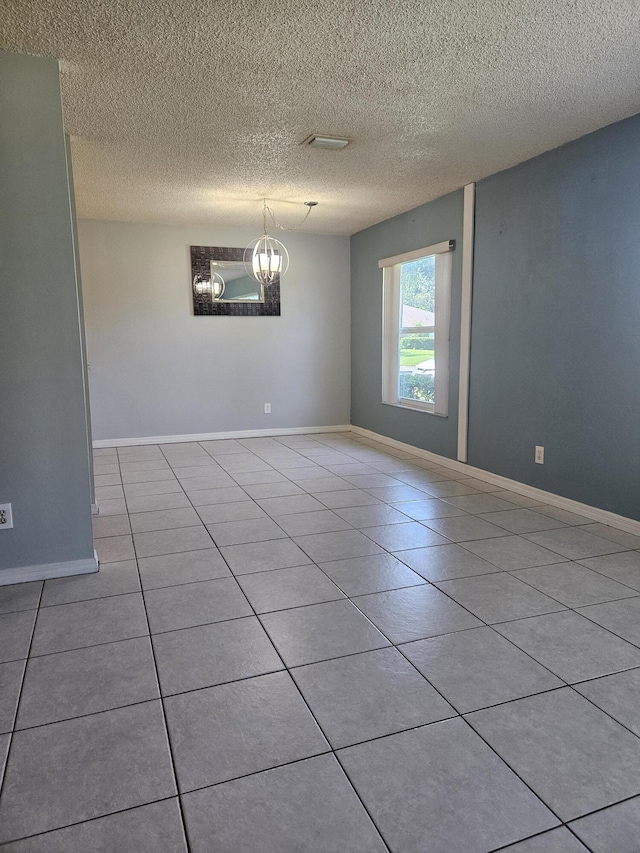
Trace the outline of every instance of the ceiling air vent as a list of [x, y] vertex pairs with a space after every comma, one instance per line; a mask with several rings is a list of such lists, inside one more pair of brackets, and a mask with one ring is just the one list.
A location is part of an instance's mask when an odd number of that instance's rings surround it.
[[341, 150], [349, 144], [350, 140], [346, 138], [323, 136], [313, 134], [303, 141], [302, 145], [307, 145], [311, 147], [321, 148], [335, 150]]

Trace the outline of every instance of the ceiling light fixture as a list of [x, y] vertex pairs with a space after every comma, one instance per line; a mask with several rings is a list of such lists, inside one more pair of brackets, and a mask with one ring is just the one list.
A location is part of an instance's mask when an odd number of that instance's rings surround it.
[[266, 199], [263, 199], [263, 232], [262, 236], [251, 242], [245, 250], [244, 257], [244, 263], [248, 273], [264, 286], [268, 286], [285, 274], [289, 265], [289, 254], [283, 243], [267, 234], [267, 215], [269, 215], [275, 227], [285, 231], [295, 231], [304, 224], [316, 202], [312, 201], [304, 203], [308, 210], [300, 222], [292, 228], [287, 228], [279, 224], [272, 209], [267, 204]]
[[304, 140], [302, 144], [312, 147], [322, 148], [334, 150], [340, 150], [346, 147], [351, 141], [347, 138], [324, 136], [313, 134]]

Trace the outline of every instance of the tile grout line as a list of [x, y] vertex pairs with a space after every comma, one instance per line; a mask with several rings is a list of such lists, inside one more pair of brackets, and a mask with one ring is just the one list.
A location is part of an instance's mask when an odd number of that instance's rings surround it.
[[147, 628], [149, 644], [153, 662], [155, 678], [162, 715], [164, 730], [172, 774], [174, 788], [179, 810], [185, 846], [187, 853], [191, 853], [191, 848], [183, 806], [180, 796], [180, 791], [178, 783], [177, 772], [172, 743], [169, 734], [169, 730], [157, 663], [156, 655], [151, 633], [151, 629], [138, 561], [135, 541], [132, 534], [132, 544], [138, 579]]

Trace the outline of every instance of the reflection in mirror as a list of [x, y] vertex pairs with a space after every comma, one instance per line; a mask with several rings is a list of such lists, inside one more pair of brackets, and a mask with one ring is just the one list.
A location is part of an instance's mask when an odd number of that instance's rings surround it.
[[264, 303], [264, 288], [258, 281], [248, 274], [242, 262], [234, 261], [215, 261], [210, 261], [211, 277], [211, 283], [220, 278], [224, 281], [222, 288], [213, 286], [212, 302], [233, 303]]

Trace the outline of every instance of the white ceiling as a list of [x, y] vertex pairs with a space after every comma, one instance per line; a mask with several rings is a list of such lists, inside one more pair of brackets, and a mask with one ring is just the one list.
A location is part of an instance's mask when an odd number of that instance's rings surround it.
[[[0, 15], [0, 46], [61, 58], [66, 128], [72, 136], [78, 210], [82, 217], [126, 220], [261, 227], [261, 197], [269, 198], [283, 224], [297, 222], [304, 213], [303, 200], [320, 201], [305, 225], [305, 231], [349, 234], [640, 110], [640, 1], [632, 0], [208, 0], [3, 0]], [[339, 153], [303, 147], [298, 144], [313, 132], [351, 137], [354, 143]]]

